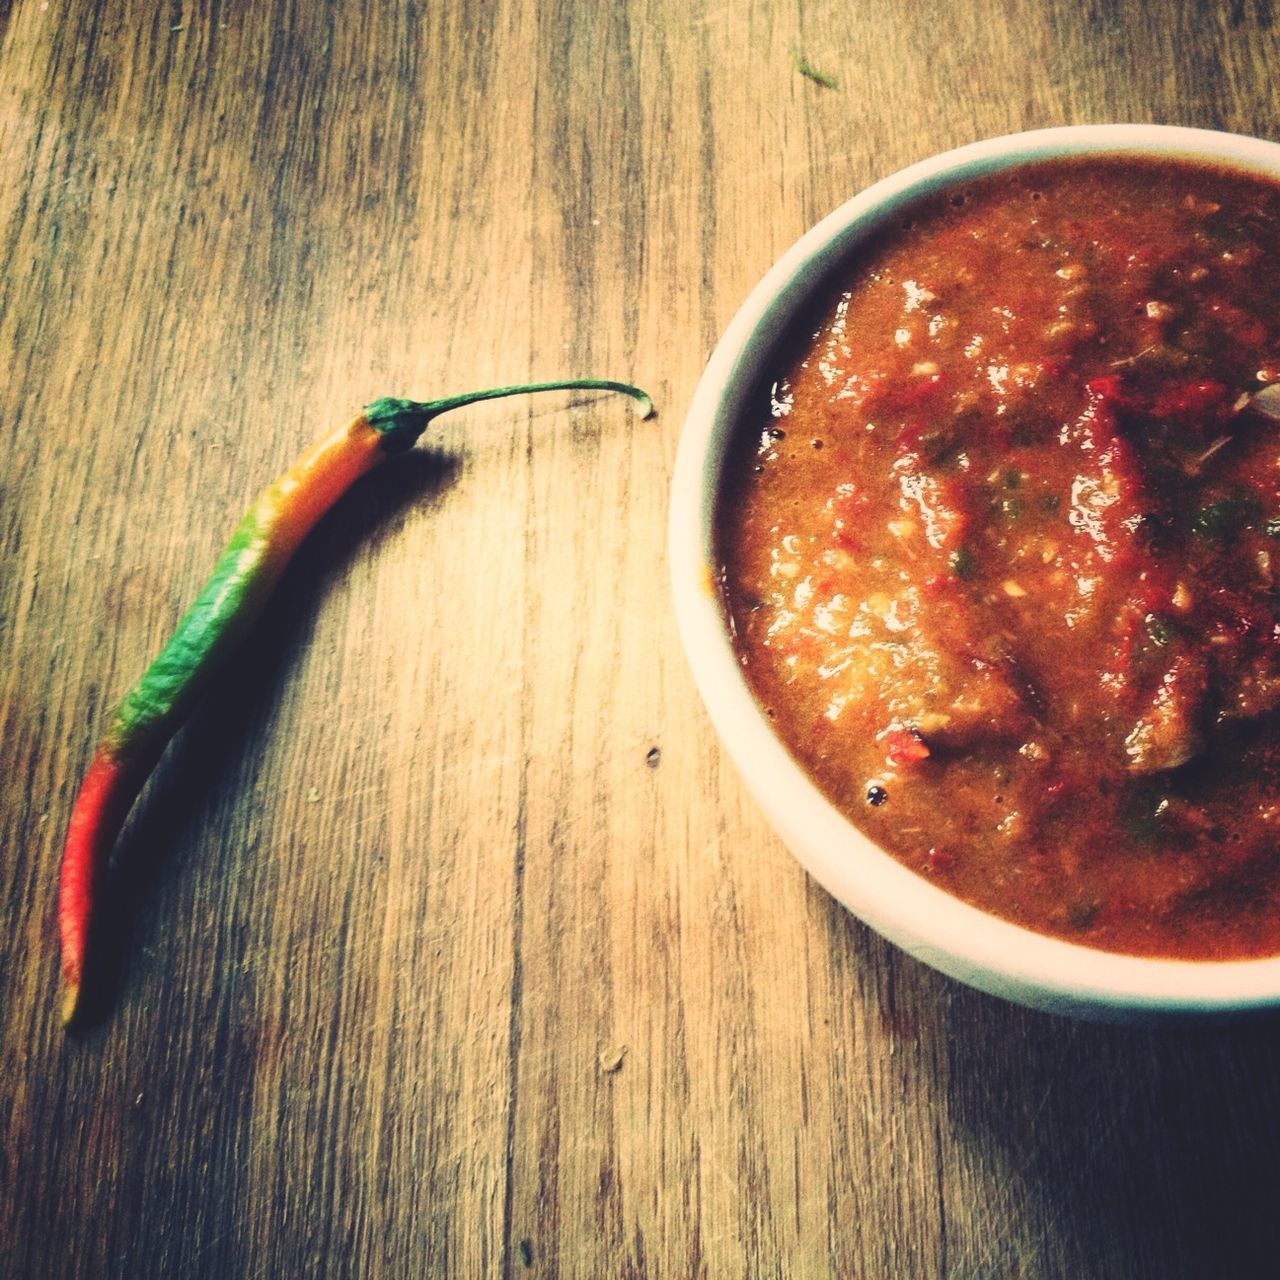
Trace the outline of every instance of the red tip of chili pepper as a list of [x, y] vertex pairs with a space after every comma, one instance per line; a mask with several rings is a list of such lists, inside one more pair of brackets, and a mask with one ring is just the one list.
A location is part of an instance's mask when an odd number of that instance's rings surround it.
[[85, 775], [70, 819], [60, 875], [58, 917], [64, 995], [62, 1009], [64, 1026], [73, 1022], [77, 1016], [90, 926], [93, 920], [98, 888], [110, 851], [133, 792], [123, 785], [125, 769], [111, 755], [99, 752]]

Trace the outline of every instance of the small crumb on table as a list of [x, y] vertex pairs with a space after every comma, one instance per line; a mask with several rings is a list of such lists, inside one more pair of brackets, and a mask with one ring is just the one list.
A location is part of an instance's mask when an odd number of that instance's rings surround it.
[[627, 1045], [621, 1045], [606, 1049], [599, 1054], [599, 1062], [600, 1070], [606, 1074], [616, 1074], [623, 1065], [628, 1049]]

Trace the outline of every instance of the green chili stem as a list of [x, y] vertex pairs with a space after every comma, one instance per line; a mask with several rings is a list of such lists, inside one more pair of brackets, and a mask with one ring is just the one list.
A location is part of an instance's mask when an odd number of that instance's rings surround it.
[[466, 393], [427, 402], [387, 397], [376, 400], [366, 407], [363, 416], [368, 423], [383, 434], [385, 446], [395, 453], [411, 447], [431, 420], [448, 411], [482, 401], [521, 394], [560, 390], [594, 390], [615, 392], [629, 396], [639, 404], [641, 418], [646, 419], [653, 415], [653, 403], [648, 394], [639, 388], [622, 382], [596, 379], [571, 379], [532, 384], [520, 384]]

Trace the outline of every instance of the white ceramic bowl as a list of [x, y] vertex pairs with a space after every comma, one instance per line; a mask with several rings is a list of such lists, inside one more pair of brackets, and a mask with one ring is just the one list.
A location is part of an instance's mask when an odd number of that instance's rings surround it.
[[1280, 144], [1216, 132], [1160, 126], [1106, 125], [1041, 130], [984, 141], [925, 160], [873, 185], [818, 223], [774, 265], [739, 310], [710, 359], [691, 404], [677, 454], [669, 527], [671, 569], [678, 624], [697, 685], [724, 744], [757, 801], [786, 844], [817, 881], [871, 927], [929, 965], [982, 990], [1049, 1011], [1115, 1019], [1174, 1014], [1226, 1014], [1280, 1006], [1280, 958], [1226, 962], [1147, 959], [1102, 952], [1031, 932], [973, 908], [910, 871], [869, 840], [822, 795], [778, 738], [751, 693], [733, 651], [714, 583], [714, 516], [726, 451], [745, 406], [790, 326], [858, 245], [905, 205], [945, 187], [1026, 162], [1068, 155], [1133, 153], [1209, 161], [1280, 177]]

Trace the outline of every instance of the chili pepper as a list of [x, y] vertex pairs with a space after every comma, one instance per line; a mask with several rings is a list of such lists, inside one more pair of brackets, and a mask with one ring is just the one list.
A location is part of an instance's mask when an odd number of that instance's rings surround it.
[[116, 710], [84, 778], [69, 821], [61, 868], [58, 912], [63, 990], [63, 1021], [69, 1026], [81, 1011], [82, 978], [105, 873], [113, 846], [137, 795], [201, 690], [252, 627], [288, 562], [305, 536], [352, 483], [386, 459], [410, 450], [432, 419], [447, 411], [483, 400], [531, 392], [578, 389], [616, 391], [637, 399], [647, 417], [653, 412], [650, 398], [640, 389], [610, 380], [580, 379], [491, 389], [427, 402], [382, 397], [369, 405], [349, 425], [316, 442], [260, 494], [234, 532], [201, 592], [177, 625], [176, 632]]

